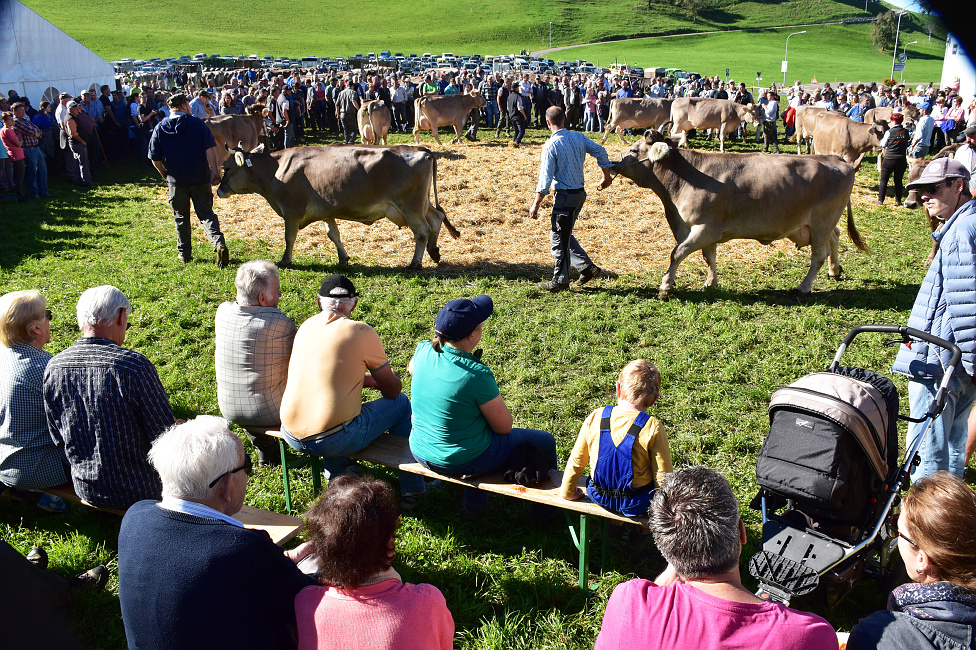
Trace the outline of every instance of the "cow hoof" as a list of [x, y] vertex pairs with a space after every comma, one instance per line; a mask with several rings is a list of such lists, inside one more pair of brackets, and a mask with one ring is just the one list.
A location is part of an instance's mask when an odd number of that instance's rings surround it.
[[423, 265], [419, 264], [415, 264], [411, 263], [411, 264], [407, 266], [407, 270], [414, 271], [420, 271]]
[[813, 293], [809, 291], [804, 292], [799, 289], [800, 288], [796, 288], [789, 291], [789, 295], [794, 298], [798, 299], [802, 299], [810, 297]]
[[288, 268], [291, 264], [291, 260], [288, 260], [282, 259], [277, 265], [279, 269], [281, 269]]
[[337, 264], [344, 267], [348, 265], [349, 261], [349, 257], [345, 257], [343, 258], [339, 258]]
[[663, 290], [659, 290], [658, 299], [663, 301], [667, 301], [671, 298], [672, 294], [672, 290], [665, 290], [661, 289]]
[[828, 273], [828, 277], [833, 280], [835, 281], [839, 281], [843, 279], [843, 269], [839, 268], [837, 273], [835, 275]]
[[441, 256], [438, 248], [434, 248], [433, 250], [428, 250], [428, 254], [433, 262], [439, 264], [441, 259]]

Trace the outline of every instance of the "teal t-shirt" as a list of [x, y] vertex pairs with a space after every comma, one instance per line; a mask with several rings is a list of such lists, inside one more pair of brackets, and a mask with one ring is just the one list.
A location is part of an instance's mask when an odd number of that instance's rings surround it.
[[478, 457], [489, 447], [492, 432], [479, 407], [497, 397], [500, 393], [492, 371], [469, 353], [444, 345], [442, 354], [434, 351], [429, 341], [422, 341], [417, 346], [413, 360], [413, 377], [411, 387], [412, 429], [410, 440], [411, 450], [416, 456], [434, 464], [444, 466], [460, 465]]

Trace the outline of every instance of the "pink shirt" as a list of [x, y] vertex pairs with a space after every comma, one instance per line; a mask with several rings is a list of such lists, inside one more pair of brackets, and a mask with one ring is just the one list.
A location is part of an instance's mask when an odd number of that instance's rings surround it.
[[838, 650], [838, 639], [834, 630], [824, 619], [816, 615], [791, 609], [778, 603], [738, 603], [717, 598], [683, 583], [661, 588], [651, 581], [636, 579], [618, 585], [611, 595], [594, 650], [677, 648], [694, 648], [760, 650]]
[[349, 591], [320, 586], [308, 586], [295, 597], [295, 606], [300, 650], [347, 650], [351, 648], [369, 648], [373, 650], [449, 650], [453, 647], [454, 623], [443, 596], [437, 588], [431, 585], [402, 583], [397, 580], [387, 580], [377, 584], [360, 587]]
[[15, 140], [20, 141], [14, 129], [4, 127], [0, 129], [0, 140], [5, 148], [11, 160], [16, 161], [22, 160], [26, 157], [22, 148], [13, 144]]

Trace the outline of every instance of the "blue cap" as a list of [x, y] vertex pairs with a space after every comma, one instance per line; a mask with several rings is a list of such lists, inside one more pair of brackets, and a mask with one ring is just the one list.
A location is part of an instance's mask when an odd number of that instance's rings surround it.
[[472, 299], [463, 298], [450, 301], [438, 313], [435, 324], [435, 333], [451, 342], [458, 341], [467, 337], [484, 321], [493, 313], [493, 301], [488, 295], [480, 295]]

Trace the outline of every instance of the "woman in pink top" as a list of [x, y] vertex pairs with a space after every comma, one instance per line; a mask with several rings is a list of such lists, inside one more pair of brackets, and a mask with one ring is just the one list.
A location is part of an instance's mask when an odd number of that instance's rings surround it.
[[18, 202], [26, 202], [27, 198], [24, 190], [24, 181], [26, 166], [25, 154], [23, 150], [21, 141], [14, 129], [14, 114], [8, 111], [2, 113], [3, 128], [0, 128], [0, 140], [8, 155], [13, 167], [14, 185]]
[[328, 489], [306, 514], [306, 528], [320, 568], [318, 575], [321, 586], [306, 587], [296, 596], [295, 603], [300, 650], [367, 648], [374, 650], [444, 650], [452, 648], [454, 622], [442, 593], [430, 584], [404, 584], [391, 565], [395, 555], [395, 537], [400, 518], [393, 489], [386, 483], [373, 477], [342, 474], [329, 481]]

